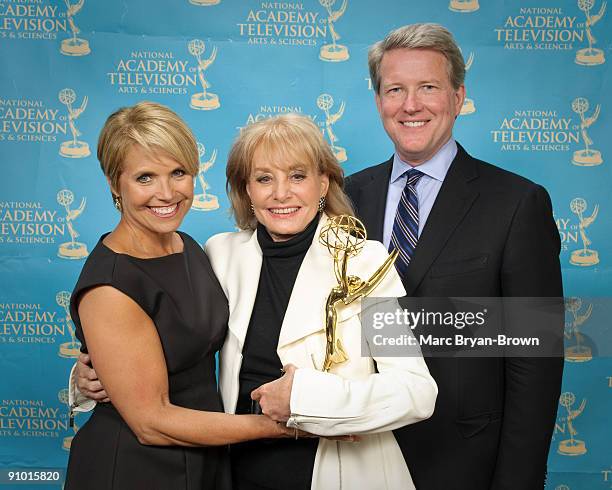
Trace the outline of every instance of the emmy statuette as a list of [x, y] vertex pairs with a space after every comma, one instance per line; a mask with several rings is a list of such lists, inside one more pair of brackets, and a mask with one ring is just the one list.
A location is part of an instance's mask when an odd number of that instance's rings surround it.
[[58, 257], [66, 259], [81, 259], [87, 256], [88, 252], [86, 244], [75, 240], [80, 236], [73, 225], [73, 221], [82, 214], [86, 204], [86, 197], [82, 198], [80, 205], [77, 209], [70, 209], [70, 205], [74, 202], [74, 193], [66, 188], [58, 192], [57, 197], [57, 202], [65, 208], [66, 212], [65, 222], [66, 222], [71, 239], [71, 241], [60, 244], [58, 252]]
[[342, 344], [337, 327], [338, 309], [370, 294], [381, 282], [393, 265], [398, 253], [396, 249], [372, 275], [369, 279], [365, 280], [353, 275], [348, 275], [348, 258], [357, 256], [363, 248], [368, 237], [364, 226], [357, 218], [347, 215], [340, 215], [329, 219], [329, 221], [320, 232], [319, 241], [327, 248], [333, 259], [335, 276], [338, 284], [332, 289], [327, 298], [325, 306], [325, 323], [326, 345], [325, 359], [321, 371], [329, 372], [333, 367], [348, 360], [348, 356]]
[[197, 59], [197, 68], [198, 78], [202, 88], [202, 92], [196, 93], [191, 96], [190, 107], [197, 110], [213, 110], [220, 107], [220, 103], [218, 95], [208, 91], [211, 86], [205, 77], [206, 70], [212, 65], [216, 58], [218, 50], [215, 45], [209, 58], [202, 59], [202, 55], [206, 49], [204, 41], [198, 39], [194, 39], [188, 42], [188, 52]]
[[65, 313], [65, 323], [70, 333], [71, 341], [69, 342], [62, 343], [59, 348], [59, 356], [65, 358], [78, 358], [80, 351], [80, 345], [75, 336], [75, 328], [71, 318], [69, 307], [70, 305], [70, 293], [67, 291], [61, 291], [56, 294], [56, 303], [64, 309]]
[[[209, 186], [204, 177], [205, 172], [210, 169], [216, 160], [217, 154], [216, 148], [212, 153], [211, 158], [205, 162], [200, 161], [199, 170], [197, 177], [197, 182], [198, 180], [203, 191], [200, 193], [194, 194], [192, 209], [199, 211], [212, 211], [219, 208], [219, 204], [217, 196], [208, 193], [207, 190]], [[199, 142], [197, 144], [200, 159], [205, 155], [206, 151], [205, 146]]]

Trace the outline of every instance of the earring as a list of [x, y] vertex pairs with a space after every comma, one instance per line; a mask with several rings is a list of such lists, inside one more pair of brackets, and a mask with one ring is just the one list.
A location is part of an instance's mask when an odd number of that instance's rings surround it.
[[119, 196], [115, 195], [113, 195], [113, 203], [117, 211], [121, 212], [122, 210], [121, 198]]
[[321, 214], [324, 210], [326, 205], [326, 198], [325, 196], [321, 196], [318, 203], [318, 209]]
[[251, 214], [255, 215], [253, 214], [255, 214], [255, 210], [253, 205], [254, 204], [250, 203], [250, 206]]

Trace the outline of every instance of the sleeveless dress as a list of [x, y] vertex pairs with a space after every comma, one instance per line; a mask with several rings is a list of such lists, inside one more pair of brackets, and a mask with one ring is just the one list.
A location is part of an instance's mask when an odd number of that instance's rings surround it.
[[[95, 286], [110, 285], [132, 298], [153, 320], [160, 338], [168, 371], [170, 400], [172, 404], [192, 409], [222, 412], [223, 406], [217, 390], [215, 354], [221, 347], [227, 331], [228, 303], [203, 250], [190, 236], [180, 232], [184, 245], [183, 252], [156, 258], [142, 259], [114, 252], [102, 243], [102, 237], [84, 265], [71, 299], [71, 313], [83, 351], [87, 349], [77, 309], [82, 293]], [[176, 446], [146, 446], [141, 444], [111, 403], [98, 403], [89, 420], [79, 430], [72, 441], [65, 490], [137, 490], [210, 490], [225, 487], [227, 475], [227, 449], [223, 447], [192, 448]], [[147, 372], [142, 372], [142, 382], [147, 383]]]

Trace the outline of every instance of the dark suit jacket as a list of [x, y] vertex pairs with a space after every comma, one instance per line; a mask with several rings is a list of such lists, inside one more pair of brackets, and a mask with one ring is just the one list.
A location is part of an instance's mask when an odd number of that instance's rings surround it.
[[[544, 487], [547, 457], [558, 405], [563, 365], [562, 358], [429, 358], [425, 360], [440, 389], [434, 415], [428, 420], [395, 432], [418, 490], [482, 490], [497, 489], [530, 490]], [[559, 259], [560, 241], [553, 217], [550, 199], [544, 188], [524, 178], [473, 158], [460, 147], [443, 183], [417, 245], [404, 282], [408, 296], [435, 297], [482, 297], [501, 296], [562, 297], [562, 286]], [[393, 159], [366, 169], [346, 178], [345, 188], [368, 232], [368, 238], [382, 241], [386, 198]]]

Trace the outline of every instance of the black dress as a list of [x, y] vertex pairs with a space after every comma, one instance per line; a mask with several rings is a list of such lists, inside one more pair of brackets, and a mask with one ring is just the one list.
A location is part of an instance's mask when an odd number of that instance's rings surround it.
[[[110, 285], [132, 298], [154, 321], [162, 344], [168, 371], [170, 401], [175, 405], [206, 411], [223, 411], [222, 403], [217, 389], [215, 353], [220, 349], [227, 332], [228, 303], [202, 248], [188, 235], [180, 233], [184, 246], [184, 252], [151, 259], [141, 259], [113, 252], [102, 243], [102, 237], [85, 264], [72, 296], [71, 313], [83, 351], [87, 350], [77, 310], [81, 294], [93, 286]], [[226, 447], [191, 448], [175, 446], [142, 446], [111, 403], [97, 404], [89, 421], [81, 427], [72, 442], [65, 489], [112, 490], [124, 489], [169, 490], [199, 490], [220, 488], [225, 477]], [[147, 383], [147, 373], [142, 373], [142, 382]]]

